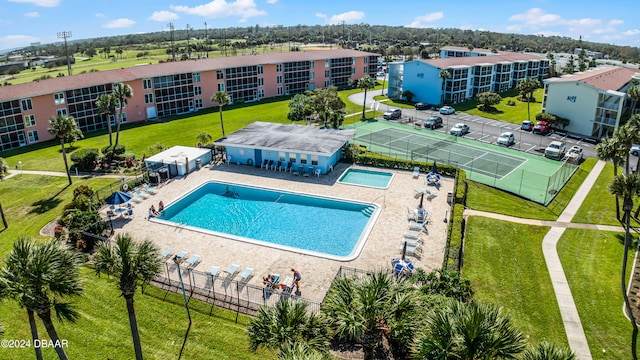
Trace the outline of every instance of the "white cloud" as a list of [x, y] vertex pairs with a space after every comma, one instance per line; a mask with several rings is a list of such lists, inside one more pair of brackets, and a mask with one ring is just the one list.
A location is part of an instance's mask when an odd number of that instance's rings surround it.
[[254, 1], [252, 0], [239, 0], [228, 2], [225, 0], [213, 0], [211, 2], [193, 7], [183, 6], [170, 6], [171, 9], [175, 11], [187, 14], [201, 16], [207, 18], [217, 18], [235, 16], [240, 18], [240, 22], [244, 22], [253, 17], [267, 15], [266, 11], [258, 9]]
[[9, 49], [19, 47], [27, 46], [31, 43], [39, 41], [39, 39], [35, 37], [26, 35], [8, 35], [6, 36], [0, 36], [0, 49]]
[[326, 20], [327, 16], [326, 14], [322, 13], [316, 13], [315, 16], [319, 18], [324, 19]]
[[427, 27], [429, 26], [435, 21], [442, 19], [444, 16], [443, 12], [432, 12], [434, 13], [430, 13], [416, 17], [408, 26], [408, 27], [417, 28]]
[[121, 18], [114, 20], [107, 23], [102, 26], [104, 28], [127, 28], [133, 26], [136, 22], [132, 20], [125, 18]]
[[349, 11], [344, 13], [334, 15], [328, 18], [325, 17], [325, 22], [329, 24], [335, 24], [350, 23], [354, 23], [364, 18], [365, 16], [364, 12], [356, 11]]
[[609, 21], [609, 25], [613, 26], [620, 25], [624, 23], [624, 21], [619, 19], [614, 19]]
[[266, 2], [269, 4], [274, 4], [278, 2], [278, 0], [267, 0]]
[[505, 29], [510, 32], [520, 32], [522, 30], [522, 26], [518, 25], [509, 25], [508, 27], [507, 25]]
[[56, 7], [60, 4], [60, 0], [7, 0], [11, 2], [22, 3], [27, 3], [43, 7]]
[[166, 21], [175, 20], [179, 18], [179, 17], [176, 13], [168, 11], [154, 11], [150, 17], [148, 19], [150, 20], [163, 22]]
[[541, 27], [561, 24], [563, 21], [561, 16], [556, 14], [549, 14], [545, 13], [543, 9], [537, 8], [532, 8], [525, 13], [513, 15], [514, 16], [509, 17], [508, 21], [520, 22], [532, 26]]
[[35, 18], [40, 17], [40, 16], [39, 12], [35, 11], [31, 12], [29, 12], [24, 14], [25, 17]]
[[632, 36], [639, 35], [640, 33], [640, 29], [631, 29], [624, 32], [623, 35], [628, 36]]
[[102, 13], [97, 13], [93, 16], [98, 18], [102, 18], [106, 17], [106, 15]]

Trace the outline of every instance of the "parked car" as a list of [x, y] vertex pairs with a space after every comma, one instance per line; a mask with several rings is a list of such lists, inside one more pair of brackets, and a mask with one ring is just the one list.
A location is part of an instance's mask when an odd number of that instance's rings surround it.
[[526, 131], [532, 131], [534, 127], [534, 123], [533, 122], [528, 120], [524, 120], [521, 125], [521, 128], [519, 129]]
[[565, 157], [566, 161], [571, 163], [578, 164], [583, 160], [584, 154], [583, 149], [578, 146], [572, 146], [567, 153]]
[[515, 137], [513, 133], [511, 132], [504, 132], [498, 137], [497, 142], [497, 144], [503, 146], [508, 146], [506, 147], [513, 145], [515, 142]]
[[424, 122], [424, 127], [427, 128], [433, 129], [438, 128], [443, 126], [443, 119], [439, 116], [433, 115], [435, 116], [432, 116]]
[[632, 155], [637, 156], [640, 154], [640, 145], [636, 144], [633, 144], [630, 150]]
[[381, 71], [377, 73], [377, 77], [385, 77], [386, 75], [386, 73], [382, 71]]
[[545, 149], [545, 157], [552, 159], [558, 160], [562, 159], [566, 151], [566, 149], [565, 144], [559, 141], [552, 141]]
[[539, 134], [546, 135], [551, 132], [551, 125], [545, 121], [540, 121], [534, 126], [533, 131], [534, 134]]
[[398, 119], [401, 117], [402, 113], [400, 109], [389, 109], [383, 114], [383, 118], [387, 120]]
[[427, 110], [431, 109], [431, 105], [421, 102], [419, 102], [414, 105], [416, 110]]
[[449, 133], [452, 135], [458, 136], [462, 136], [468, 133], [469, 133], [470, 130], [468, 125], [461, 123], [457, 123], [459, 124], [456, 124], [451, 128]]
[[446, 115], [453, 114], [455, 113], [455, 109], [453, 107], [449, 106], [444, 106], [439, 109], [439, 111], [440, 113]]

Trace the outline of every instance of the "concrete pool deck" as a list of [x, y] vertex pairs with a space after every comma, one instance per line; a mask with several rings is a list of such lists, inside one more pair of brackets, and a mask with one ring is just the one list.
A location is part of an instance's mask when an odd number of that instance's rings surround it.
[[[407, 209], [415, 209], [421, 200], [414, 198], [416, 189], [435, 190], [426, 184], [424, 172], [419, 179], [413, 178], [412, 171], [403, 171], [355, 166], [356, 168], [391, 172], [395, 174], [388, 189], [381, 189], [343, 184], [336, 182], [349, 165], [339, 163], [329, 175], [308, 177], [296, 176], [289, 173], [257, 168], [244, 165], [224, 164], [207, 166], [184, 177], [171, 180], [158, 188], [158, 193], [134, 206], [134, 216], [128, 221], [113, 221], [116, 233], [127, 232], [135, 238], [152, 240], [161, 250], [171, 246], [177, 252], [185, 250], [191, 255], [201, 255], [202, 261], [195, 269], [204, 272], [209, 270], [213, 264], [225, 269], [233, 263], [241, 265], [241, 269], [251, 267], [255, 269], [254, 275], [248, 282], [253, 285], [262, 286], [262, 277], [269, 273], [277, 273], [284, 277], [291, 274], [290, 268], [296, 268], [302, 275], [299, 296], [321, 302], [340, 266], [366, 270], [389, 269], [391, 258], [400, 257], [402, 233], [408, 229]], [[370, 233], [359, 256], [351, 261], [339, 261], [262, 246], [153, 222], [146, 219], [149, 207], [153, 205], [157, 207], [160, 200], [167, 204], [203, 183], [212, 180], [216, 180], [332, 197], [376, 203], [381, 207], [381, 212]], [[446, 194], [453, 189], [453, 179], [443, 177], [437, 196], [429, 200], [425, 194], [424, 206], [430, 212], [431, 220], [427, 228], [429, 233], [420, 235], [424, 241], [419, 257], [410, 256], [416, 266], [428, 270], [441, 267], [443, 259], [447, 225], [443, 219], [450, 217]], [[320, 228], [326, 224], [317, 224]]]

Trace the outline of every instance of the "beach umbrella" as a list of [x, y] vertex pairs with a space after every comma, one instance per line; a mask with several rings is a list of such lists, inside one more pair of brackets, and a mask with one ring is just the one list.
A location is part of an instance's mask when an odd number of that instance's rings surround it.
[[437, 166], [437, 162], [434, 160], [431, 171], [432, 173], [437, 174], [438, 171]]
[[401, 260], [404, 261], [406, 256], [406, 254], [407, 242], [403, 242], [403, 246]]
[[107, 204], [114, 205], [118, 205], [126, 203], [132, 199], [131, 195], [127, 193], [119, 191], [116, 191], [110, 195], [105, 201]]

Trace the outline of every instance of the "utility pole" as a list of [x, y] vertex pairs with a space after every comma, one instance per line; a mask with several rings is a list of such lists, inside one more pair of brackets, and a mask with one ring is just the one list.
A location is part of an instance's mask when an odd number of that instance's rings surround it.
[[68, 54], [67, 39], [72, 37], [72, 36], [71, 32], [64, 31], [62, 32], [58, 32], [57, 34], [57, 38], [62, 39], [64, 39], [64, 46], [66, 59], [68, 70], [68, 75], [71, 76], [71, 66], [69, 56]]
[[173, 23], [169, 23], [168, 26], [169, 26], [170, 34], [171, 51], [172, 55], [172, 61], [175, 62], [175, 57], [174, 38], [174, 34], [173, 36], [174, 27]]
[[191, 50], [190, 47], [190, 42], [189, 44], [190, 38], [189, 32], [190, 28], [190, 25], [188, 24], [186, 25], [187, 35], [187, 48], [188, 58], [190, 59]]
[[207, 22], [204, 22], [205, 28], [205, 40], [206, 56], [208, 59], [208, 52], [209, 48], [208, 45], [208, 37]]

